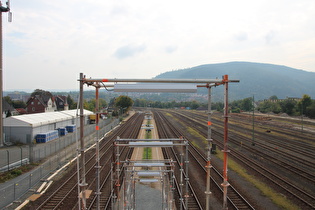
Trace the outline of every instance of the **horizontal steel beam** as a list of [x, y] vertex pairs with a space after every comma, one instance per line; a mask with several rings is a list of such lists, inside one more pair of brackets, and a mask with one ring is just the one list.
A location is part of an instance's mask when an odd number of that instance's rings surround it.
[[165, 92], [184, 93], [196, 93], [197, 91], [197, 86], [193, 84], [160, 84], [154, 83], [156, 84], [144, 83], [139, 83], [135, 84], [115, 84], [114, 87], [114, 92], [158, 92], [162, 93]]
[[84, 78], [83, 77], [82, 82], [87, 83], [87, 84], [96, 82], [100, 83], [111, 82], [115, 83], [120, 82], [129, 82], [148, 83], [207, 83], [205, 84], [212, 83], [217, 83], [234, 82], [238, 82], [241, 80], [234, 80], [214, 79], [95, 79], [89, 78], [91, 79]]
[[139, 179], [139, 182], [144, 183], [152, 183], [159, 182], [159, 180], [157, 179]]
[[117, 139], [114, 141], [123, 141], [127, 142], [138, 141], [144, 141], [148, 142], [153, 141], [188, 141], [184, 139], [171, 138], [169, 139]]

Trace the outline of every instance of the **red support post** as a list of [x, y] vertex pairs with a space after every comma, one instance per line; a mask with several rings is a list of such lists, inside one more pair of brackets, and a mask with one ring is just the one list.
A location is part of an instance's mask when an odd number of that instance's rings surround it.
[[228, 180], [227, 172], [228, 162], [228, 152], [229, 152], [227, 143], [228, 141], [228, 98], [228, 75], [224, 75], [223, 81], [224, 85], [224, 105], [225, 103], [224, 112], [224, 146], [223, 151], [224, 155], [223, 170], [223, 183], [221, 184], [223, 187], [223, 208], [224, 210], [228, 209], [227, 204], [227, 189], [229, 185]]

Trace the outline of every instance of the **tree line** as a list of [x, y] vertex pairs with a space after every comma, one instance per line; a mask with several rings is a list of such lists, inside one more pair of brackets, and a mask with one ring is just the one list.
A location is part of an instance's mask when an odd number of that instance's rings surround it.
[[[277, 96], [272, 96], [267, 100], [255, 102], [252, 96], [244, 99], [229, 102], [229, 111], [235, 113], [246, 112], [255, 110], [264, 113], [273, 113], [277, 114], [281, 113], [285, 113], [291, 116], [298, 116], [303, 115], [311, 118], [315, 118], [315, 101], [310, 96], [305, 94], [300, 100], [288, 98], [283, 100], [278, 99]], [[120, 113], [128, 112], [131, 106], [138, 107], [167, 108], [182, 108], [182, 107], [195, 110], [196, 109], [202, 109], [207, 110], [208, 104], [204, 102], [200, 102], [196, 100], [188, 101], [175, 101], [177, 100], [162, 102], [164, 101], [155, 101], [142, 98], [119, 95], [121, 96], [110, 98], [108, 103], [103, 97], [99, 99], [100, 112], [107, 111], [108, 108], [112, 109], [113, 115], [117, 115]], [[95, 99], [85, 99], [83, 108], [94, 112], [96, 103]], [[15, 108], [26, 108], [26, 103], [19, 101], [12, 101], [8, 96], [3, 98]], [[216, 110], [222, 112], [224, 108], [224, 102], [215, 102], [211, 104], [212, 110]], [[69, 109], [77, 109], [77, 102], [68, 94], [67, 99]], [[32, 93], [32, 94], [36, 94], [36, 90]]]
[[[291, 116], [298, 116], [303, 115], [311, 118], [315, 118], [315, 100], [312, 100], [310, 96], [305, 94], [301, 99], [297, 100], [288, 98], [283, 100], [279, 100], [276, 96], [272, 96], [267, 100], [255, 102], [252, 96], [244, 99], [239, 100], [235, 100], [229, 103], [229, 111], [233, 113], [247, 112], [255, 110], [264, 113], [273, 113], [277, 114], [281, 113], [285, 113]], [[192, 109], [207, 109], [208, 104], [204, 103], [200, 103], [197, 101], [186, 101], [182, 102], [174, 100], [170, 102], [151, 101], [144, 99], [134, 99], [134, 106], [139, 107], [165, 108], [180, 108], [182, 107]], [[215, 102], [211, 104], [211, 109], [223, 112], [224, 106], [224, 102]]]

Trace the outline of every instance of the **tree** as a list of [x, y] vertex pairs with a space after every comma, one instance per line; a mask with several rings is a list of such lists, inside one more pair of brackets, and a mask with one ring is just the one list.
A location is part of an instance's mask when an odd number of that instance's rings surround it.
[[272, 107], [271, 109], [273, 103], [269, 101], [265, 101], [261, 103], [260, 103], [258, 108], [258, 112], [259, 111], [263, 113], [271, 112], [272, 111]]
[[133, 104], [133, 100], [130, 97], [121, 95], [120, 97], [119, 95], [119, 97], [115, 99], [115, 107], [122, 109], [122, 111], [127, 112]]
[[286, 100], [280, 102], [280, 106], [283, 113], [287, 113], [288, 115], [292, 115], [294, 112], [295, 107], [297, 103], [295, 100], [286, 99]]
[[311, 105], [312, 103], [311, 97], [309, 95], [305, 94], [304, 94], [302, 98], [298, 103], [298, 108], [299, 106], [300, 112], [301, 114], [305, 114], [306, 112], [307, 107]]
[[199, 105], [197, 101], [192, 101], [191, 106], [190, 104], [191, 109], [196, 109], [200, 106]]
[[68, 94], [67, 99], [67, 101], [69, 109], [76, 109], [77, 107], [76, 108], [77, 105], [74, 101], [72, 97]]
[[223, 112], [224, 104], [223, 102], [217, 102], [212, 105], [212, 109], [216, 110], [221, 112], [222, 110]]
[[20, 108], [26, 108], [26, 103], [22, 101], [18, 100], [13, 100], [8, 96], [6, 96], [5, 95], [4, 100], [8, 102], [8, 104], [12, 105], [15, 109]]
[[241, 101], [241, 110], [246, 111], [252, 111], [253, 109], [253, 101], [251, 97], [247, 98], [246, 98], [242, 100]]
[[95, 108], [95, 102], [93, 105], [93, 101], [91, 104], [91, 101], [85, 100], [83, 102], [83, 108], [90, 111], [94, 112]]
[[[84, 109], [91, 110], [89, 111], [95, 112], [96, 106], [96, 99], [93, 99], [89, 100], [84, 100]], [[100, 112], [101, 110], [106, 108], [107, 106], [107, 101], [106, 103], [105, 99], [101, 99], [100, 97], [99, 102], [99, 108]]]
[[9, 104], [12, 105], [12, 100], [9, 96], [5, 96], [3, 99]]
[[279, 98], [275, 95], [272, 96], [268, 99], [273, 100], [277, 100]]
[[306, 108], [306, 114], [305, 112], [306, 116], [307, 116], [311, 118], [315, 118], [315, 101], [313, 101], [311, 105]]
[[281, 111], [281, 107], [279, 103], [273, 103], [271, 107], [271, 111], [276, 114], [279, 114]]
[[47, 96], [51, 98], [53, 95], [48, 91], [46, 91], [41, 89], [37, 89], [33, 91], [31, 95], [31, 97], [35, 97], [37, 95], [43, 96], [41, 97]]
[[15, 109], [20, 108], [26, 108], [27, 105], [26, 104], [24, 101], [12, 101], [12, 105]]

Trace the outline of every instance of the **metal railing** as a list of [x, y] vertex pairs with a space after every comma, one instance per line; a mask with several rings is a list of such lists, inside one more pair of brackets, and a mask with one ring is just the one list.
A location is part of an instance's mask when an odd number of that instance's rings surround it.
[[[24, 158], [30, 158], [31, 150], [33, 162], [39, 162], [47, 158], [47, 160], [31, 171], [5, 183], [0, 184], [0, 209], [5, 207], [25, 194], [33, 187], [52, 172], [59, 168], [72, 159], [76, 157], [76, 136], [74, 132], [53, 141], [46, 143], [33, 145], [32, 151], [29, 147], [29, 146], [18, 147], [14, 149], [2, 150], [0, 152], [1, 153], [0, 158], [3, 158], [0, 167], [9, 168], [11, 171], [10, 164], [14, 163], [21, 164]], [[84, 130], [85, 136], [86, 148], [94, 144], [96, 136], [95, 125], [87, 125]], [[119, 124], [119, 120], [115, 119], [111, 123], [109, 119], [100, 123], [100, 136], [104, 135], [114, 127]]]

